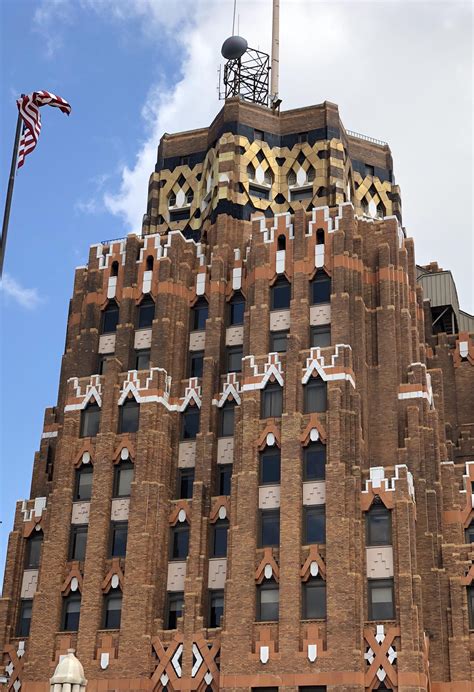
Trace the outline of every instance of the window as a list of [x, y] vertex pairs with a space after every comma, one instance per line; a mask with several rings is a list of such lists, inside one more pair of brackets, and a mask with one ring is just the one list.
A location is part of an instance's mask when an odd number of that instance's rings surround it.
[[199, 431], [200, 419], [200, 411], [196, 406], [188, 407], [181, 415], [181, 440], [194, 439]]
[[271, 332], [270, 335], [270, 352], [275, 352], [284, 353], [287, 351], [288, 337], [288, 332], [286, 329], [285, 331]]
[[368, 594], [369, 620], [389, 620], [394, 619], [394, 594], [393, 579], [374, 579], [368, 581]]
[[218, 464], [218, 491], [220, 496], [229, 496], [231, 493], [232, 464]]
[[323, 228], [318, 228], [316, 232], [316, 244], [319, 245], [324, 245], [325, 243], [325, 233]]
[[188, 557], [189, 543], [189, 526], [186, 521], [178, 524], [171, 529], [170, 552], [170, 560], [184, 560]]
[[281, 277], [276, 280], [276, 281], [271, 288], [271, 310], [282, 310], [290, 308], [291, 292], [291, 285], [285, 278]]
[[277, 547], [279, 546], [280, 532], [280, 514], [278, 508], [277, 510], [271, 509], [273, 510], [260, 510], [260, 536], [259, 547], [266, 547], [270, 546]]
[[233, 295], [229, 303], [229, 325], [232, 326], [238, 325], [242, 325], [244, 321], [245, 304], [245, 300], [242, 294], [239, 292]]
[[102, 354], [98, 356], [98, 361], [97, 372], [100, 376], [101, 375], [105, 374], [106, 370], [107, 362], [108, 355], [104, 355]]
[[69, 560], [79, 561], [83, 561], [85, 558], [87, 541], [88, 525], [81, 525], [73, 524], [71, 527], [69, 547]]
[[274, 485], [280, 483], [280, 449], [276, 447], [271, 448], [267, 448], [262, 452], [260, 454], [260, 485], [266, 485], [264, 484]]
[[227, 372], [241, 372], [242, 368], [242, 364], [243, 350], [242, 346], [234, 346], [230, 347], [227, 347]]
[[227, 519], [218, 519], [211, 527], [211, 552], [210, 557], [217, 558], [226, 557], [227, 553], [227, 540], [229, 523]]
[[373, 165], [365, 164], [365, 175], [374, 176], [374, 167]]
[[174, 207], [175, 207], [177, 202], [176, 198], [176, 194], [173, 192], [171, 192], [168, 197], [168, 204], [169, 208]]
[[32, 612], [33, 600], [31, 599], [21, 599], [20, 604], [19, 614], [17, 626], [17, 630], [16, 635], [19, 637], [29, 637]]
[[305, 530], [304, 535], [305, 544], [325, 544], [325, 505], [319, 505], [317, 506], [308, 506], [304, 507]]
[[91, 464], [83, 465], [76, 470], [74, 500], [76, 501], [90, 501], [92, 488], [92, 478], [93, 468]]
[[150, 296], [145, 296], [141, 302], [138, 308], [138, 323], [137, 328], [140, 329], [151, 328], [153, 321], [155, 313], [155, 304], [153, 300]]
[[152, 255], [149, 255], [146, 260], [146, 271], [153, 271], [154, 261], [154, 259]]
[[327, 325], [311, 327], [311, 347], [319, 347], [323, 348], [331, 345], [331, 329], [329, 324]]
[[279, 588], [277, 583], [273, 580], [267, 580], [260, 585], [257, 586], [257, 621], [278, 621], [279, 617]]
[[474, 630], [474, 586], [470, 585], [472, 586], [467, 587], [468, 608], [469, 618], [469, 629]]
[[119, 264], [117, 261], [114, 261], [111, 266], [111, 277], [116, 277], [118, 276]]
[[283, 391], [281, 386], [277, 383], [273, 383], [266, 386], [266, 387], [262, 392], [262, 407], [261, 416], [262, 418], [277, 417], [281, 417], [283, 404]]
[[466, 543], [470, 543], [474, 542], [474, 520], [465, 531]]
[[280, 251], [284, 251], [286, 248], [286, 239], [285, 235], [282, 234], [278, 236], [277, 241], [277, 250]]
[[196, 351], [194, 352], [190, 352], [189, 359], [189, 377], [193, 377], [202, 378], [203, 373], [203, 369], [204, 351]]
[[307, 582], [303, 584], [303, 611], [302, 615], [303, 619], [321, 619], [326, 617], [326, 582], [320, 577], [310, 578]]
[[256, 129], [254, 129], [254, 139], [264, 141], [264, 132], [260, 130]]
[[303, 481], [316, 481], [325, 479], [326, 449], [325, 445], [318, 443], [311, 443], [303, 450]]
[[193, 494], [193, 487], [195, 472], [194, 468], [182, 468], [178, 470], [178, 488], [177, 493], [178, 499], [188, 499], [192, 498]]
[[116, 331], [119, 319], [119, 307], [115, 301], [111, 301], [104, 310], [102, 314], [101, 334], [117, 332]]
[[124, 433], [136, 433], [139, 427], [139, 417], [140, 405], [133, 397], [126, 400], [120, 408], [119, 421], [119, 434]]
[[95, 437], [99, 431], [101, 410], [96, 403], [89, 403], [81, 412], [80, 437]]
[[298, 692], [327, 692], [327, 690], [326, 686], [301, 686], [298, 688]]
[[327, 409], [327, 383], [319, 377], [311, 377], [304, 387], [304, 409], [305, 413], [320, 412], [325, 412]]
[[367, 546], [372, 546], [391, 545], [392, 541], [391, 532], [391, 512], [384, 506], [380, 504], [378, 505], [373, 505], [366, 514], [366, 542]]
[[128, 521], [118, 521], [116, 522], [111, 522], [110, 535], [110, 557], [125, 557], [127, 544], [128, 530]]
[[169, 592], [168, 594], [166, 611], [165, 616], [165, 625], [166, 629], [176, 629], [178, 618], [182, 616], [184, 604], [184, 594], [181, 592]]
[[119, 589], [111, 589], [104, 597], [104, 614], [103, 629], [119, 629], [121, 622], [122, 596], [121, 590]]
[[39, 568], [40, 563], [40, 559], [41, 549], [43, 538], [43, 534], [40, 530], [33, 535], [28, 538], [26, 542], [25, 561], [25, 569], [35, 569]]
[[191, 205], [194, 199], [194, 193], [192, 189], [189, 189], [186, 194], [186, 203], [187, 205]]
[[142, 350], [136, 350], [136, 355], [135, 370], [149, 370], [150, 366], [150, 349], [146, 349]]
[[206, 321], [208, 317], [208, 309], [209, 309], [207, 301], [204, 299], [200, 298], [195, 304], [192, 310], [192, 324], [191, 326], [192, 330], [205, 330], [206, 325]]
[[129, 460], [125, 460], [114, 466], [114, 479], [113, 496], [114, 498], [123, 497], [129, 497], [131, 493], [131, 485], [134, 475], [134, 464]]
[[313, 197], [313, 190], [312, 186], [310, 187], [303, 187], [296, 189], [291, 190], [291, 201], [301, 201], [305, 199], [309, 199]]
[[209, 628], [216, 628], [221, 626], [221, 620], [223, 616], [224, 608], [224, 590], [209, 590]]
[[71, 592], [63, 599], [62, 630], [65, 631], [78, 631], [79, 627], [81, 600], [81, 594], [77, 592]]
[[270, 196], [270, 191], [268, 188], [262, 187], [258, 185], [250, 183], [249, 186], [249, 191], [251, 195], [259, 199], [269, 200]]
[[331, 292], [331, 278], [322, 270], [318, 270], [311, 284], [311, 300], [312, 304], [326, 303], [330, 302]]
[[219, 426], [219, 436], [222, 437], [233, 436], [234, 434], [235, 403], [233, 402], [227, 401], [221, 409], [219, 413], [220, 417]]

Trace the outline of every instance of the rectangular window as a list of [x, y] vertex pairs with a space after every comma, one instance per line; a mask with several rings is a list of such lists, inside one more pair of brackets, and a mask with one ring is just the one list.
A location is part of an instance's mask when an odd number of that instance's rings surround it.
[[81, 594], [77, 592], [70, 592], [68, 596], [64, 598], [63, 602], [62, 625], [62, 631], [78, 631], [80, 618]]
[[327, 692], [327, 690], [326, 686], [301, 686], [298, 688], [298, 692]]
[[244, 321], [245, 306], [245, 302], [242, 296], [235, 296], [231, 301], [229, 305], [229, 322], [230, 326], [242, 325]]
[[281, 417], [283, 404], [283, 391], [281, 386], [270, 384], [263, 390], [261, 395], [262, 399], [262, 418], [277, 417]]
[[311, 283], [311, 301], [313, 305], [325, 303], [330, 303], [331, 297], [331, 279], [325, 272], [320, 270]]
[[193, 487], [195, 472], [194, 468], [179, 468], [178, 471], [178, 492], [177, 490], [178, 499], [188, 499], [192, 498], [193, 494]]
[[101, 375], [105, 374], [106, 370], [107, 361], [108, 355], [99, 355], [98, 360], [97, 372], [100, 376]]
[[304, 387], [304, 413], [321, 412], [325, 412], [327, 409], [327, 383], [319, 377], [315, 378], [312, 376]]
[[113, 496], [114, 498], [123, 497], [129, 497], [131, 493], [131, 485], [133, 481], [134, 473], [134, 467], [132, 461], [123, 461], [114, 466], [114, 483]]
[[311, 186], [297, 189], [291, 189], [291, 201], [300, 201], [305, 199], [309, 199], [313, 197], [313, 187]]
[[288, 345], [288, 332], [286, 329], [285, 331], [271, 332], [270, 335], [270, 352], [286, 353]]
[[224, 590], [209, 590], [209, 628], [217, 628], [221, 626], [221, 621], [223, 616], [224, 608]]
[[203, 372], [204, 351], [196, 351], [194, 352], [190, 352], [189, 359], [189, 377], [202, 378]]
[[318, 443], [313, 443], [304, 448], [303, 453], [303, 481], [319, 481], [325, 479], [326, 451], [325, 445]]
[[170, 553], [170, 560], [184, 560], [188, 557], [189, 543], [189, 525], [186, 523], [181, 523], [171, 528]]
[[150, 366], [150, 349], [145, 349], [136, 351], [136, 355], [135, 370], [149, 370]]
[[474, 541], [474, 521], [473, 521], [466, 530], [465, 533], [465, 537], [466, 543], [473, 543]]
[[303, 619], [322, 619], [326, 617], [326, 582], [321, 578], [312, 578], [303, 584], [303, 611], [302, 615]]
[[185, 220], [188, 220], [190, 217], [190, 213], [189, 209], [179, 209], [181, 210], [170, 211], [170, 222], [177, 222]]
[[270, 289], [271, 295], [271, 310], [284, 310], [290, 308], [291, 294], [291, 284], [285, 279], [278, 279]]
[[374, 175], [374, 166], [369, 164], [365, 164], [365, 173], [366, 177], [368, 175], [373, 177]]
[[474, 630], [474, 586], [470, 585], [472, 586], [467, 587], [468, 608], [469, 618], [469, 626], [470, 630]]
[[25, 562], [25, 569], [34, 569], [39, 568], [40, 562], [41, 548], [43, 539], [43, 535], [42, 530], [30, 536], [26, 541]]
[[227, 403], [221, 408], [219, 413], [220, 417], [219, 436], [223, 437], [234, 436], [234, 421], [235, 407], [232, 403]]
[[393, 579], [368, 579], [368, 594], [369, 620], [390, 620], [394, 619], [394, 588]]
[[94, 437], [99, 433], [100, 418], [101, 410], [97, 404], [91, 404], [81, 411], [80, 437]]
[[149, 297], [144, 299], [138, 308], [138, 329], [146, 329], [152, 327], [153, 321], [155, 314], [155, 303]]
[[311, 327], [311, 347], [318, 347], [322, 348], [327, 347], [331, 345], [331, 329], [329, 324], [326, 325]]
[[69, 560], [81, 561], [85, 560], [86, 549], [87, 541], [88, 525], [72, 525], [71, 528], [69, 550]]
[[261, 187], [257, 185], [250, 183], [249, 186], [249, 190], [250, 194], [258, 199], [269, 200], [270, 196], [270, 189], [265, 187]]
[[182, 425], [181, 430], [181, 439], [184, 440], [195, 439], [198, 432], [199, 432], [200, 420], [200, 409], [196, 406], [189, 407], [183, 412], [181, 421]]
[[272, 581], [267, 581], [258, 586], [257, 587], [257, 621], [278, 621], [279, 617], [279, 589], [277, 584]]
[[119, 434], [128, 433], [134, 433], [138, 431], [139, 427], [139, 422], [140, 404], [133, 398], [126, 400], [120, 408], [119, 415]]
[[274, 448], [268, 448], [260, 454], [260, 485], [274, 485], [280, 483], [280, 449], [276, 447]]
[[325, 505], [319, 505], [317, 506], [307, 506], [304, 508], [305, 522], [305, 532], [304, 537], [305, 541], [305, 545], [316, 544], [325, 544]]
[[33, 600], [31, 599], [22, 599], [20, 602], [19, 614], [16, 633], [18, 637], [27, 637], [29, 636], [31, 620]]
[[227, 347], [227, 372], [241, 372], [242, 368], [242, 364], [243, 350], [242, 346]]
[[260, 536], [259, 547], [266, 547], [270, 546], [275, 547], [279, 547], [280, 535], [280, 513], [278, 509], [276, 510], [273, 509], [269, 510], [260, 510]]
[[103, 625], [104, 629], [119, 629], [121, 624], [122, 594], [120, 590], [110, 590], [105, 596], [104, 621]]
[[92, 465], [90, 463], [86, 466], [82, 466], [76, 470], [74, 498], [75, 501], [90, 501], [92, 489], [93, 471]]
[[209, 307], [207, 301], [203, 299], [199, 299], [196, 303], [192, 309], [192, 325], [191, 323], [192, 330], [199, 331], [205, 330], [206, 326], [206, 321], [208, 318], [208, 313]]
[[110, 557], [125, 557], [126, 551], [128, 532], [128, 522], [124, 521], [118, 522], [111, 522], [110, 537]]
[[211, 527], [211, 553], [210, 557], [215, 558], [221, 558], [226, 557], [227, 553], [228, 520], [224, 519], [225, 520], [217, 520]]
[[232, 464], [218, 464], [218, 494], [221, 496], [229, 496], [231, 493]]
[[181, 592], [168, 592], [165, 619], [165, 625], [166, 629], [176, 629], [177, 625], [177, 621], [179, 617], [182, 617], [184, 604], [184, 594]]
[[391, 532], [391, 512], [383, 506], [373, 506], [366, 514], [366, 544], [369, 546], [374, 546], [391, 545], [392, 541]]

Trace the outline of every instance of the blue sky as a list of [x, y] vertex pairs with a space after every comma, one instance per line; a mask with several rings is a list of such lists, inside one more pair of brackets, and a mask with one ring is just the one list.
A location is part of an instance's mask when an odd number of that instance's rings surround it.
[[[146, 207], [147, 180], [153, 166], [160, 135], [164, 133], [208, 125], [220, 107], [216, 93], [220, 45], [230, 32], [232, 20], [231, 0], [7, 0], [0, 3], [1, 90], [0, 99], [1, 152], [0, 185], [3, 207], [16, 119], [15, 98], [21, 93], [45, 88], [67, 99], [74, 110], [69, 118], [54, 109], [42, 109], [43, 127], [38, 147], [27, 159], [16, 180], [1, 301], [1, 503], [0, 548], [4, 549], [12, 521], [15, 501], [28, 496], [34, 452], [38, 448], [45, 408], [55, 403], [68, 306], [75, 267], [85, 262], [90, 244], [137, 230]], [[437, 259], [442, 266], [453, 270], [463, 309], [473, 312], [472, 265], [472, 210], [465, 203], [472, 195], [472, 8], [470, 2], [320, 2], [316, 0], [282, 0], [281, 93], [285, 109], [328, 100], [338, 103], [346, 127], [390, 142], [397, 180], [402, 190], [404, 221], [408, 234], [414, 237], [419, 263]], [[254, 47], [269, 50], [271, 0], [239, 1], [240, 31]]]

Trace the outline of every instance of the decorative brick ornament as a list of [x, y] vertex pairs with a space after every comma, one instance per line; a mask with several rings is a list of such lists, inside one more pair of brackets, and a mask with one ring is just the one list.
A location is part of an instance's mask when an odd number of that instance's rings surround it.
[[367, 662], [368, 669], [365, 674], [365, 682], [366, 690], [372, 691], [378, 686], [379, 682], [387, 681], [392, 687], [397, 687], [398, 679], [395, 663], [397, 657], [397, 653], [394, 643], [395, 638], [400, 636], [400, 627], [389, 627], [385, 634], [385, 625], [376, 625], [375, 635], [372, 628], [364, 628], [364, 636], [366, 641], [367, 647], [364, 657]]
[[151, 678], [151, 689], [155, 692], [161, 692], [165, 687], [174, 691], [183, 690], [192, 691], [204, 689], [209, 685], [214, 692], [219, 692], [219, 669], [218, 664], [220, 649], [220, 639], [207, 642], [201, 634], [196, 635], [191, 643], [193, 658], [193, 665], [190, 678], [184, 679], [182, 668], [184, 645], [183, 634], [177, 633], [169, 644], [163, 643], [159, 637], [153, 637], [152, 642], [152, 648], [157, 657], [159, 662]]

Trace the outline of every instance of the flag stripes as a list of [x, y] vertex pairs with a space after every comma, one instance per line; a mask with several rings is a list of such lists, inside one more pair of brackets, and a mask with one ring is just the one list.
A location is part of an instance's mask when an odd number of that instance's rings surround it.
[[71, 111], [71, 107], [69, 103], [60, 97], [46, 91], [37, 91], [30, 94], [22, 96], [17, 102], [18, 109], [23, 122], [23, 130], [19, 146], [18, 161], [18, 168], [23, 166], [26, 156], [33, 151], [37, 144], [41, 129], [41, 117], [39, 107], [46, 105], [59, 108], [64, 113], [69, 115]]

